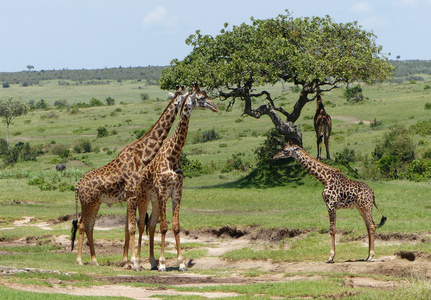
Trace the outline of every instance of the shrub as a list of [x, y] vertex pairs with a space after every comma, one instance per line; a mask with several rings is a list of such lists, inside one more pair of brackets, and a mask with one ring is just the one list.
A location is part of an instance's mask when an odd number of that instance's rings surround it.
[[362, 89], [360, 85], [357, 85], [352, 88], [346, 88], [345, 92], [344, 90], [344, 95], [345, 97], [348, 102], [359, 102], [363, 100]]
[[415, 156], [415, 145], [409, 135], [409, 131], [403, 126], [393, 126], [384, 136], [383, 141], [379, 144], [377, 144], [373, 152], [373, 160], [376, 164], [382, 176], [391, 179], [399, 178], [400, 174], [404, 171], [408, 164], [414, 160]]
[[429, 102], [427, 102], [424, 107], [425, 110], [427, 110], [431, 109], [431, 103]]
[[43, 110], [49, 109], [49, 106], [44, 99], [39, 100], [37, 103], [36, 101], [35, 108], [38, 109], [45, 109]]
[[225, 165], [221, 170], [222, 173], [227, 173], [233, 171], [233, 170], [242, 171], [244, 172], [248, 170], [250, 166], [247, 164], [243, 162], [242, 157], [246, 155], [243, 153], [233, 153], [231, 158], [226, 161]]
[[421, 181], [426, 180], [431, 178], [431, 163], [428, 159], [428, 161], [424, 160], [413, 160], [411, 164], [407, 167], [405, 174], [404, 174], [406, 179], [413, 181]]
[[198, 176], [207, 172], [200, 161], [196, 160], [192, 160], [188, 159], [186, 154], [183, 152], [181, 152], [180, 157], [180, 163], [182, 171], [183, 171], [184, 177], [188, 177], [191, 178], [195, 176]]
[[99, 100], [95, 98], [92, 98], [90, 101], [90, 106], [103, 106], [104, 104]]
[[115, 99], [114, 99], [110, 97], [107, 97], [105, 101], [108, 106], [116, 105], [115, 104]]
[[202, 132], [199, 129], [197, 134], [193, 139], [193, 143], [204, 143], [209, 141], [216, 140], [220, 139], [220, 135], [213, 129], [206, 131]]
[[78, 144], [74, 146], [74, 151], [77, 153], [87, 153], [91, 152], [91, 144], [89, 140], [81, 140]]
[[147, 129], [141, 129], [143, 130], [136, 129], [135, 131], [134, 129], [134, 133], [137, 140], [138, 139], [144, 136], [148, 131]]
[[54, 106], [57, 108], [63, 108], [68, 107], [68, 103], [67, 100], [64, 99], [60, 99], [54, 102]]
[[104, 127], [101, 127], [97, 128], [97, 137], [100, 138], [108, 136], [109, 134], [108, 130]]
[[410, 126], [410, 129], [413, 133], [418, 134], [422, 136], [431, 135], [431, 121], [420, 121], [415, 124]]
[[38, 150], [34, 148], [33, 149], [27, 141], [27, 143], [19, 142], [12, 148], [11, 149], [3, 150], [2, 156], [3, 160], [6, 165], [10, 165], [15, 163], [19, 161], [35, 161], [38, 154]]
[[141, 92], [140, 97], [142, 101], [149, 100], [150, 98], [148, 93], [142, 93]]

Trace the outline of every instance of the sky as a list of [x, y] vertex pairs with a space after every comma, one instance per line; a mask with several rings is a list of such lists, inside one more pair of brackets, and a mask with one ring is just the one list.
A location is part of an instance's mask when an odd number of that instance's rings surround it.
[[330, 15], [334, 22], [343, 23], [358, 21], [364, 30], [371, 31], [377, 36], [376, 43], [383, 46], [383, 53], [391, 59], [412, 60], [431, 60], [431, 0], [370, 0], [366, 1], [344, 0], [245, 0], [211, 0], [161, 0], [157, 1], [136, 0], [15, 0], [0, 2], [0, 72], [14, 72], [26, 70], [29, 64], [36, 70], [83, 69], [148, 66], [167, 66], [173, 58], [182, 59], [191, 52], [192, 48], [185, 43], [186, 39], [198, 29], [202, 34], [217, 35], [227, 21], [231, 26], [245, 23], [250, 24], [250, 18], [263, 19], [274, 18], [288, 9], [294, 18]]

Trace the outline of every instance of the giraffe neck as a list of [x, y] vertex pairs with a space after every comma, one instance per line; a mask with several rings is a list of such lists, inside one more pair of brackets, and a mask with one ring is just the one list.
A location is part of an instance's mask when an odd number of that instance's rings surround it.
[[175, 162], [179, 162], [181, 152], [186, 140], [188, 132], [188, 127], [191, 114], [193, 107], [190, 105], [184, 104], [181, 113], [180, 118], [174, 133], [170, 138], [170, 150], [167, 154], [170, 156], [171, 160]]
[[302, 149], [298, 149], [296, 152], [297, 156], [296, 157], [297, 161], [312, 175], [323, 184], [326, 185], [329, 179], [331, 179], [334, 175], [334, 174], [339, 172], [339, 170], [331, 167], [317, 160], [312, 157]]
[[137, 163], [138, 164], [137, 169], [143, 168], [150, 163], [155, 156], [160, 148], [163, 142], [166, 138], [174, 122], [176, 116], [179, 109], [179, 106], [177, 97], [182, 97], [178, 94], [175, 95], [177, 96], [173, 98], [159, 118], [157, 122], [153, 126], [144, 136], [140, 138], [136, 141], [125, 147], [121, 152], [133, 152], [134, 156], [138, 158]]

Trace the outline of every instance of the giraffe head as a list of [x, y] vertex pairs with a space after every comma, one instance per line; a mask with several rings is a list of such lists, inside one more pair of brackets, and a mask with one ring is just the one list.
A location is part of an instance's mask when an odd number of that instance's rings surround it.
[[300, 148], [300, 147], [290, 142], [288, 142], [284, 148], [273, 157], [273, 159], [277, 160], [278, 159], [283, 159], [292, 157], [295, 158], [297, 157], [297, 150], [301, 149]]
[[174, 104], [176, 108], [176, 111], [178, 111], [182, 104], [184, 100], [185, 99], [186, 99], [188, 95], [188, 93], [186, 93], [184, 85], [181, 86], [181, 90], [179, 85], [176, 85], [176, 90], [173, 100], [174, 98]]
[[217, 107], [213, 102], [207, 95], [205, 91], [201, 91], [198, 86], [197, 83], [193, 83], [193, 88], [191, 94], [187, 99], [187, 103], [186, 103], [188, 106], [206, 109], [209, 109], [214, 112], [218, 112], [218, 108]]

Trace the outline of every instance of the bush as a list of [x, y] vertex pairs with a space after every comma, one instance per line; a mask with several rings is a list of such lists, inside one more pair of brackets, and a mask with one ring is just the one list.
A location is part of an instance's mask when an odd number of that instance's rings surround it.
[[405, 127], [399, 126], [393, 126], [384, 136], [382, 143], [376, 145], [375, 149], [373, 152], [373, 159], [381, 175], [386, 178], [391, 179], [399, 178], [401, 174], [414, 159], [415, 157], [415, 145], [409, 135], [409, 131]]
[[410, 126], [410, 129], [413, 133], [418, 134], [422, 136], [431, 135], [431, 121], [420, 121], [415, 124]]
[[44, 99], [39, 100], [37, 103], [36, 101], [35, 108], [38, 109], [42, 109], [46, 110], [49, 109], [49, 106]]
[[54, 106], [57, 108], [63, 108], [68, 107], [68, 103], [67, 100], [63, 99], [59, 99], [61, 100], [58, 100], [54, 102]]
[[142, 101], [149, 100], [150, 98], [148, 93], [142, 93], [141, 92], [140, 97]]
[[184, 152], [181, 152], [180, 157], [180, 163], [182, 171], [183, 171], [184, 177], [187, 177], [192, 178], [192, 177], [207, 173], [207, 172], [200, 161], [196, 160], [189, 160]]
[[216, 140], [220, 139], [220, 135], [213, 129], [206, 131], [202, 132], [199, 129], [197, 134], [193, 139], [193, 143], [204, 143], [209, 141]]
[[107, 105], [110, 106], [115, 105], [115, 99], [114, 99], [110, 97], [108, 97], [107, 99], [106, 97], [106, 101], [105, 99]]
[[246, 155], [243, 153], [233, 153], [231, 158], [226, 161], [225, 165], [221, 170], [222, 173], [227, 173], [233, 171], [233, 170], [242, 171], [244, 172], [248, 170], [250, 166], [249, 164], [245, 164], [242, 160], [242, 157]]
[[99, 100], [95, 98], [92, 98], [90, 101], [90, 106], [103, 106], [104, 104]]
[[144, 136], [148, 131], [147, 129], [141, 129], [143, 130], [136, 129], [135, 131], [134, 129], [134, 133], [137, 140], [138, 139]]
[[[39, 152], [37, 149], [31, 147], [29, 142], [26, 143], [20, 142], [16, 144], [13, 148], [5, 150], [3, 149], [2, 158], [4, 162], [6, 165], [10, 165], [20, 161], [35, 161], [37, 156], [38, 156]], [[3, 148], [4, 145], [1, 147]]]
[[347, 101], [350, 102], [358, 102], [363, 101], [362, 89], [360, 85], [357, 85], [352, 88], [346, 88], [345, 92], [344, 90], [344, 95]]
[[104, 127], [101, 127], [97, 128], [97, 137], [100, 138], [108, 136], [109, 134], [108, 130]]
[[87, 153], [91, 152], [91, 144], [89, 140], [83, 140], [78, 143], [78, 144], [74, 146], [74, 151], [77, 153]]
[[405, 174], [404, 174], [406, 179], [414, 181], [420, 181], [427, 180], [431, 178], [431, 163], [428, 159], [428, 161], [424, 160], [413, 160], [411, 164], [407, 167]]

